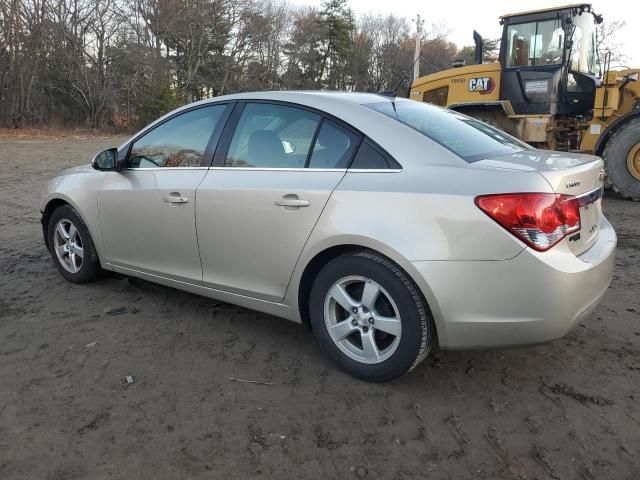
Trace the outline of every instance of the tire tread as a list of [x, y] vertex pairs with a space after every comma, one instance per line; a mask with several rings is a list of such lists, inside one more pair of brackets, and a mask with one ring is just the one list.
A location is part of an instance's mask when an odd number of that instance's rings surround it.
[[404, 285], [414, 301], [416, 305], [420, 319], [421, 325], [421, 342], [419, 351], [414, 362], [408, 371], [412, 370], [420, 364], [425, 359], [432, 348], [435, 339], [433, 333], [435, 329], [431, 315], [427, 313], [422, 296], [418, 291], [412, 280], [399, 268], [395, 264], [384, 257], [370, 251], [361, 251], [354, 254], [357, 256], [362, 257], [380, 264], [392, 272]]
[[[608, 140], [602, 153], [602, 156], [605, 160], [605, 166], [609, 168], [609, 163], [608, 159], [616, 147], [616, 139], [618, 139], [630, 130], [637, 129], [640, 135], [640, 118], [636, 118], [631, 120], [614, 132]], [[613, 190], [624, 198], [634, 201], [640, 202], [640, 195], [635, 195], [624, 190], [614, 183], [608, 177], [607, 185], [613, 188]], [[624, 160], [626, 166], [626, 156]], [[640, 136], [637, 140], [640, 141]]]

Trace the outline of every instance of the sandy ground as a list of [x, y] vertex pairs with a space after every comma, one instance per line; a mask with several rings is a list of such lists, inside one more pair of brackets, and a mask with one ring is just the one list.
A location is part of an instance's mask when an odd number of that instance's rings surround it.
[[[616, 277], [600, 308], [574, 332], [552, 343], [519, 349], [444, 353], [427, 359], [417, 370], [388, 385], [365, 384], [341, 373], [322, 355], [312, 336], [300, 325], [116, 274], [84, 287], [65, 282], [55, 269], [40, 235], [39, 193], [45, 180], [64, 168], [86, 162], [91, 152], [120, 143], [119, 139], [66, 139], [54, 141], [0, 140], [0, 479], [129, 479], [270, 478], [589, 479], [639, 479], [640, 473], [640, 206], [608, 194], [604, 208], [620, 234]], [[229, 378], [261, 381], [267, 384], [236, 382]], [[126, 375], [133, 375], [135, 382], [127, 387]]]

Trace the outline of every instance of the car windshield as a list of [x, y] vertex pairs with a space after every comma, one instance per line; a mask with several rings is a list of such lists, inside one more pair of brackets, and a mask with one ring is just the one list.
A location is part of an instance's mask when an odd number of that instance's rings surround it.
[[364, 105], [386, 115], [416, 130], [459, 156], [467, 162], [472, 162], [530, 148], [529, 146], [493, 127], [474, 119], [453, 111], [415, 101], [397, 101], [376, 103]]

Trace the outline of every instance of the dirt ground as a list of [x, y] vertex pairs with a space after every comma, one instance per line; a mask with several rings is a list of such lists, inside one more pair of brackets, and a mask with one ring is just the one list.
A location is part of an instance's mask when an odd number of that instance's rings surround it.
[[[306, 328], [280, 319], [114, 274], [94, 284], [79, 286], [65, 282], [55, 269], [41, 238], [39, 200], [43, 182], [66, 167], [87, 162], [91, 152], [119, 144], [121, 139], [77, 138], [54, 140], [0, 139], [0, 479], [174, 479], [227, 478], [512, 479], [639, 479], [640, 470], [640, 206], [607, 194], [604, 208], [619, 233], [617, 269], [610, 290], [594, 314], [571, 334], [552, 343], [519, 349], [443, 353], [429, 358], [414, 371], [395, 382], [381, 385], [363, 383], [338, 371], [322, 354]], [[256, 380], [265, 384], [240, 382], [231, 379]], [[133, 375], [134, 383], [127, 386], [126, 375]]]

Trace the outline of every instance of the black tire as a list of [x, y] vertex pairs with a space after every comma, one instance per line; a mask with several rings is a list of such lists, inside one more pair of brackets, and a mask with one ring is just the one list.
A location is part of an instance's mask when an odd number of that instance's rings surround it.
[[640, 180], [634, 177], [629, 170], [627, 162], [627, 158], [632, 149], [640, 143], [640, 117], [630, 121], [613, 134], [606, 144], [603, 155], [608, 175], [608, 181], [614, 190], [626, 198], [636, 201], [640, 201]]
[[[103, 272], [100, 266], [99, 258], [92, 239], [87, 227], [82, 219], [70, 205], [62, 205], [54, 210], [49, 217], [47, 227], [47, 237], [49, 250], [55, 265], [61, 275], [71, 282], [79, 284], [91, 282], [99, 278]], [[80, 240], [79, 245], [83, 251], [83, 256], [76, 272], [72, 272], [66, 269], [56, 253], [54, 236], [55, 230], [59, 222], [65, 220], [70, 221], [75, 227]]]
[[[355, 377], [372, 382], [383, 382], [392, 380], [415, 368], [428, 354], [436, 340], [436, 331], [432, 316], [422, 296], [412, 281], [398, 266], [379, 254], [369, 251], [362, 251], [341, 256], [331, 261], [320, 271], [315, 280], [310, 293], [309, 312], [312, 329], [321, 346], [336, 363], [344, 370]], [[353, 359], [343, 352], [330, 336], [325, 320], [325, 300], [331, 289], [339, 280], [351, 276], [358, 276], [373, 280], [391, 297], [399, 313], [402, 331], [397, 346], [390, 357], [378, 363], [368, 364]]]

